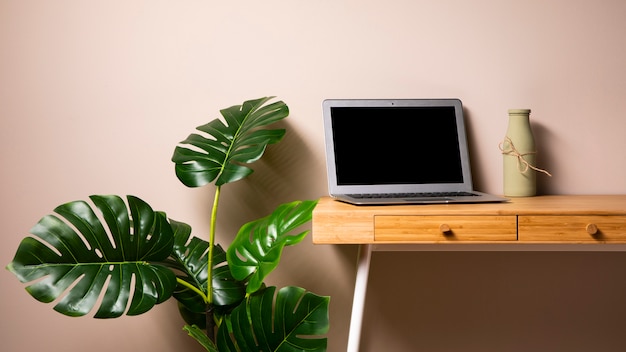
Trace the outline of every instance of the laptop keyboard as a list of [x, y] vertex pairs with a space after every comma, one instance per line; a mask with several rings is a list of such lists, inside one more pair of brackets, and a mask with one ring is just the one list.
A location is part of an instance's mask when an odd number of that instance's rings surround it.
[[425, 193], [422, 192], [418, 193], [397, 193], [389, 194], [385, 193], [381, 194], [354, 194], [348, 195], [354, 198], [363, 199], [392, 198], [444, 198], [448, 197], [471, 196], [477, 196], [479, 195], [469, 192], [429, 192]]

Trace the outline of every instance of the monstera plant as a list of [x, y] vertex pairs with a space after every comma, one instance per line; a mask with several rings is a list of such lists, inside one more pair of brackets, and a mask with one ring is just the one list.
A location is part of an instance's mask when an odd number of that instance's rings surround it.
[[219, 118], [199, 127], [176, 147], [172, 159], [178, 179], [189, 188], [215, 184], [215, 190], [208, 240], [193, 236], [190, 225], [169, 218], [135, 196], [95, 195], [86, 200], [69, 202], [54, 209], [55, 214], [43, 217], [31, 230], [32, 235], [23, 239], [13, 260], [7, 267], [21, 282], [28, 283], [26, 290], [40, 302], [55, 302], [54, 310], [69, 316], [83, 316], [93, 312], [94, 318], [115, 318], [124, 315], [138, 315], [171, 298], [177, 300], [180, 313], [187, 323], [184, 329], [209, 351], [325, 351], [327, 343], [329, 298], [316, 295], [300, 287], [286, 287], [279, 289], [263, 284], [266, 278], [278, 265], [284, 247], [300, 243], [309, 231], [301, 229], [311, 218], [316, 201], [296, 201], [281, 205], [267, 216], [243, 225], [226, 250], [215, 242], [217, 213], [221, 191], [224, 185], [243, 179], [252, 173], [251, 164], [261, 158], [268, 145], [279, 142], [285, 134], [285, 129], [272, 129], [268, 126], [287, 117], [289, 109], [282, 101], [272, 102], [270, 96], [223, 109]]

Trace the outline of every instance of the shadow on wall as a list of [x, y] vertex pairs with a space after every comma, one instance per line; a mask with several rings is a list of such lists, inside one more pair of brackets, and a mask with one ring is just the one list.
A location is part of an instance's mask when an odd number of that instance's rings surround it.
[[472, 179], [474, 188], [478, 190], [483, 190], [487, 189], [485, 181], [486, 179], [481, 171], [487, 169], [484, 165], [483, 160], [480, 156], [480, 153], [474, 152], [477, 148], [474, 142], [476, 134], [473, 126], [471, 114], [473, 114], [464, 106], [464, 119], [467, 137], [468, 139], [468, 146], [469, 150], [472, 175]]
[[553, 176], [549, 176], [541, 172], [537, 172], [537, 193], [538, 195], [559, 193], [553, 186], [561, 178], [555, 173], [557, 162], [556, 151], [546, 147], [549, 145], [555, 145], [559, 143], [552, 143], [557, 136], [553, 133], [542, 124], [532, 121], [531, 122], [531, 126], [535, 140], [537, 152], [536, 160], [537, 164], [536, 167], [547, 171]]
[[[435, 352], [461, 352], [590, 351], [626, 351], [626, 341], [623, 337], [623, 326], [626, 307], [623, 303], [626, 287], [623, 273], [626, 269], [626, 255], [618, 252], [379, 252], [372, 257], [372, 265], [362, 338], [362, 351], [384, 351], [387, 346], [394, 345], [394, 352], [426, 351]], [[605, 270], [611, 267], [617, 271]]]
[[[297, 130], [291, 126], [288, 121], [283, 120], [276, 124], [275, 128], [283, 128], [287, 130], [285, 137], [278, 144], [270, 145], [261, 159], [250, 165], [254, 172], [248, 177], [240, 181], [223, 186], [219, 211], [222, 217], [227, 216], [230, 223], [237, 224], [235, 231], [244, 223], [267, 215], [280, 204], [297, 200], [316, 199], [320, 197], [318, 185], [324, 180], [314, 179], [325, 175], [319, 172], [319, 165], [312, 164], [315, 159], [312, 151], [303, 143], [303, 139], [297, 134]], [[210, 208], [211, 202], [205, 204]]]

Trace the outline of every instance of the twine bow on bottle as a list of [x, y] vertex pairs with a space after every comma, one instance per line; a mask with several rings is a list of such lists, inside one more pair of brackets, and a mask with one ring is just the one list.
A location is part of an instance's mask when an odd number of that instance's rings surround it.
[[[538, 172], [541, 172], [551, 177], [552, 175], [547, 171], [543, 169], [534, 166], [524, 159], [524, 155], [535, 154], [537, 152], [530, 152], [522, 154], [516, 149], [511, 139], [507, 136], [504, 141], [499, 143], [499, 148], [502, 152], [502, 154], [511, 156], [516, 157], [517, 161], [518, 169], [521, 173], [525, 173], [529, 168]], [[504, 144], [508, 144], [508, 148], [504, 148]]]

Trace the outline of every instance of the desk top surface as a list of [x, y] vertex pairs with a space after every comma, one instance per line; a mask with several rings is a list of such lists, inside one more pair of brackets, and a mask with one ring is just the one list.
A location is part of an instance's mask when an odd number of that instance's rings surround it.
[[626, 195], [547, 195], [543, 196], [510, 198], [510, 202], [498, 203], [482, 203], [412, 205], [353, 205], [335, 200], [329, 197], [322, 197], [314, 211], [314, 222], [315, 214], [328, 213], [333, 213], [337, 215], [352, 213], [370, 213], [378, 215], [392, 214], [397, 215], [445, 215], [449, 214], [462, 215], [479, 215], [483, 214], [496, 215], [553, 215], [557, 214], [570, 215], [581, 215], [626, 214]]

